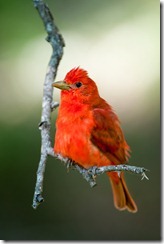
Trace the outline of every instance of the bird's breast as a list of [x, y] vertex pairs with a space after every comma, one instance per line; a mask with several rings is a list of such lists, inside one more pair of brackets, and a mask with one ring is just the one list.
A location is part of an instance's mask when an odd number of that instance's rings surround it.
[[70, 158], [84, 167], [87, 168], [96, 164], [96, 162], [100, 162], [103, 160], [100, 158], [105, 157], [99, 151], [92, 143], [90, 139], [91, 132], [93, 128], [94, 124], [92, 113], [93, 112], [86, 112], [82, 114], [78, 113], [66, 116], [59, 114], [56, 124], [56, 129], [55, 142], [54, 149], [55, 153], [60, 153], [62, 156]]

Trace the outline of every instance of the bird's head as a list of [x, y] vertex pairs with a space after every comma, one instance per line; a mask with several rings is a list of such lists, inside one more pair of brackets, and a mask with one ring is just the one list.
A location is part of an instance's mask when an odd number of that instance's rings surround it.
[[87, 102], [91, 102], [90, 99], [94, 99], [97, 96], [99, 96], [97, 87], [95, 83], [92, 79], [89, 78], [87, 71], [84, 70], [78, 67], [79, 68], [74, 68], [67, 73], [63, 81], [59, 81], [55, 82], [52, 84], [53, 86], [62, 90], [62, 97], [69, 97], [69, 99], [75, 99], [79, 101]]

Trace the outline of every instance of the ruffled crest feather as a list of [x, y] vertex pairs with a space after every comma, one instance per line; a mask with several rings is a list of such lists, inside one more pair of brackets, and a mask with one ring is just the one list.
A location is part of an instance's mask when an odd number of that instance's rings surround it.
[[88, 74], [86, 70], [82, 69], [79, 67], [75, 68], [74, 68], [67, 73], [65, 78], [64, 80], [68, 82], [70, 81], [73, 82], [77, 82], [77, 81], [88, 77]]

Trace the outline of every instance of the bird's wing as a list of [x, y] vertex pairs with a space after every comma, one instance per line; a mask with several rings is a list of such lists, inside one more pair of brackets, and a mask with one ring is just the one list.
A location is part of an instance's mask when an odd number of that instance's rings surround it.
[[122, 131], [120, 127], [119, 121], [117, 117], [112, 110], [108, 110], [96, 108], [93, 111], [94, 126], [91, 132], [91, 138], [90, 138], [93, 144], [103, 153], [109, 158], [109, 160], [115, 164], [118, 164], [123, 163], [128, 160], [129, 154], [130, 149], [124, 138], [123, 132]]

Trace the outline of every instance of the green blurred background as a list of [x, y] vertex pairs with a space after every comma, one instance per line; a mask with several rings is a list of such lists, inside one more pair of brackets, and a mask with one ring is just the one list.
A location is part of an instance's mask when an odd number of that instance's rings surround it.
[[[67, 172], [66, 167], [59, 161], [49, 158], [46, 168], [44, 187], [45, 202], [35, 211], [32, 207], [32, 202], [37, 170], [40, 154], [40, 133], [38, 129], [38, 124], [40, 120], [43, 83], [47, 65], [51, 52], [51, 48], [45, 40], [46, 35], [40, 18], [31, 1], [14, 0], [16, 1], [0, 1], [1, 38], [0, 43], [0, 80], [1, 84], [0, 95], [0, 151], [1, 171], [0, 235], [1, 239], [8, 240], [159, 240], [161, 227], [160, 150], [160, 96], [159, 45], [160, 37], [159, 16], [160, 12], [159, 1], [155, 0], [95, 0], [89, 1], [61, 0], [47, 0], [56, 22], [66, 42], [63, 58], [59, 67], [57, 79], [62, 79], [67, 71], [78, 65], [88, 70], [90, 77], [96, 81], [101, 95], [113, 106], [120, 118], [126, 138], [132, 150], [131, 164], [144, 167], [150, 170], [147, 174], [150, 179], [141, 181], [141, 177], [126, 173], [127, 183], [138, 206], [139, 211], [135, 214], [117, 211], [114, 207], [111, 189], [106, 174], [97, 178], [98, 186], [92, 189], [76, 171]], [[54, 90], [54, 100], [59, 100], [59, 91]], [[54, 125], [57, 111], [52, 114], [52, 125]], [[52, 142], [54, 137], [55, 129], [52, 127]]]

